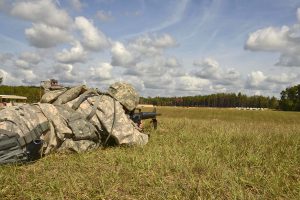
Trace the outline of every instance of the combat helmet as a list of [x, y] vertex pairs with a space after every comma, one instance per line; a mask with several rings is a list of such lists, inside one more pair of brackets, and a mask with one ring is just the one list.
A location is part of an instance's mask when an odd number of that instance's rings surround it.
[[129, 111], [131, 111], [135, 109], [139, 102], [139, 95], [131, 84], [123, 82], [117, 82], [109, 86], [108, 93], [110, 95], [118, 101]]

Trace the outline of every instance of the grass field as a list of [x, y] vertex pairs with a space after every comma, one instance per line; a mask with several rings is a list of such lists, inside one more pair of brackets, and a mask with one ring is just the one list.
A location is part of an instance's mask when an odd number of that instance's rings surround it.
[[21, 166], [0, 166], [0, 199], [300, 199], [300, 113], [292, 112], [268, 111], [240, 111], [232, 109], [197, 108], [179, 108], [159, 107], [157, 111], [163, 114], [159, 118], [159, 127], [157, 131], [150, 130], [149, 124], [146, 128], [152, 133], [149, 144], [144, 147], [117, 148], [99, 149], [91, 152], [80, 154], [54, 154], [41, 159], [33, 164]]

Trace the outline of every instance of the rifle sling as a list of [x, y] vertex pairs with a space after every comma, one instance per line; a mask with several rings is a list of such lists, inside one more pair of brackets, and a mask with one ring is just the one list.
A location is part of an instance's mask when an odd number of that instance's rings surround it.
[[37, 126], [27, 133], [26, 132], [25, 136], [21, 137], [18, 138], [18, 141], [23, 148], [26, 144], [28, 144], [33, 141], [39, 139], [42, 134], [47, 130], [50, 128], [49, 123], [48, 121], [42, 123], [37, 125]]
[[30, 131], [23, 136], [21, 138], [19, 134], [17, 134], [17, 133], [2, 129], [0, 129], [0, 136], [1, 134], [0, 143], [0, 162], [1, 164], [17, 162], [24, 162], [29, 160], [31, 155], [28, 154], [27, 149], [34, 140], [40, 139], [40, 137], [45, 131], [49, 130], [50, 126], [48, 121], [47, 121], [40, 124], [35, 127]]
[[96, 113], [98, 107], [100, 103], [100, 101], [103, 96], [103, 94], [98, 98], [96, 98], [96, 101], [95, 101], [91, 111], [89, 114], [89, 116], [88, 114], [86, 118], [89, 122], [90, 120]]
[[97, 91], [94, 89], [90, 89], [84, 92], [84, 93], [80, 95], [79, 99], [73, 104], [72, 109], [77, 110], [82, 102], [86, 100], [87, 98], [93, 94], [98, 95], [99, 95], [98, 91]]
[[114, 113], [113, 120], [112, 124], [111, 129], [108, 136], [107, 137], [104, 143], [104, 145], [107, 145], [107, 143], [113, 132], [113, 129], [115, 125], [116, 117], [116, 100], [113, 98], [112, 97], [114, 104]]

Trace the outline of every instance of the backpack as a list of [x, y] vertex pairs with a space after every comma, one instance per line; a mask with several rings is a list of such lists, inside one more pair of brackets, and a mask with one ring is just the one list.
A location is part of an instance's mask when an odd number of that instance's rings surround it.
[[0, 164], [17, 163], [24, 163], [37, 160], [41, 157], [41, 151], [44, 141], [40, 140], [40, 136], [47, 130], [51, 127], [49, 126], [49, 122], [45, 122], [40, 124], [27, 133], [21, 137], [16, 133], [6, 130], [0, 129]]

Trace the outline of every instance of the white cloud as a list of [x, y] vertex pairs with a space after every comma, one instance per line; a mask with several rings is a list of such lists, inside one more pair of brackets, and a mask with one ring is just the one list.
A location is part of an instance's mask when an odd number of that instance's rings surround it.
[[167, 58], [166, 62], [166, 66], [168, 67], [175, 68], [180, 66], [180, 64], [178, 60], [174, 57], [170, 57], [172, 58]]
[[77, 42], [79, 41], [75, 42], [73, 47], [69, 50], [63, 49], [63, 51], [57, 54], [56, 57], [57, 61], [62, 62], [60, 63], [73, 64], [79, 62], [83, 63], [86, 62], [87, 56], [87, 52], [85, 51], [80, 43], [81, 42]]
[[111, 52], [112, 57], [111, 62], [112, 66], [117, 66], [126, 67], [122, 75], [129, 79], [137, 78], [143, 81], [143, 87], [148, 89], [155, 90], [160, 90], [167, 89], [169, 94], [171, 87], [174, 90], [176, 84], [175, 83], [178, 78], [186, 75], [187, 74], [182, 67], [181, 63], [174, 57], [169, 57], [164, 55], [166, 49], [173, 47], [177, 45], [177, 43], [174, 38], [167, 34], [158, 35], [154, 34], [152, 35], [143, 35], [132, 40], [128, 42], [126, 46], [120, 42], [115, 42], [112, 47]]
[[236, 85], [240, 82], [241, 78], [241, 76], [239, 72], [234, 69], [230, 68], [231, 69], [222, 69], [217, 61], [211, 58], [206, 58], [200, 61], [194, 61], [194, 66], [198, 67], [197, 68], [194, 72], [193, 74], [197, 77], [210, 80], [211, 81], [216, 85], [228, 85], [226, 86], [232, 85]]
[[289, 84], [297, 80], [299, 75], [298, 75], [294, 73], [293, 74], [281, 73], [283, 74], [275, 75], [269, 75], [266, 79], [266, 81], [273, 83], [280, 84]]
[[223, 77], [222, 77], [218, 80], [215, 82], [217, 83], [224, 86], [225, 85], [229, 86], [230, 85], [235, 85], [237, 86], [241, 81], [241, 74], [237, 71], [236, 70], [231, 68], [232, 69], [228, 69], [224, 72], [223, 73]]
[[249, 89], [253, 92], [258, 93], [265, 95], [273, 95], [278, 96], [282, 90], [283, 90], [287, 87], [292, 85], [299, 84], [299, 73], [288, 73], [274, 74], [270, 74], [268, 75], [260, 71], [254, 71], [249, 74], [248, 73], [247, 79], [245, 83], [245, 89]]
[[120, 42], [115, 42], [112, 47], [111, 50], [111, 54], [112, 56], [111, 60], [111, 64], [114, 66], [128, 66], [135, 65], [136, 61], [137, 63], [136, 59], [129, 50], [126, 49], [124, 45]]
[[173, 89], [175, 85], [175, 79], [167, 73], [163, 73], [165, 74], [160, 74], [160, 76], [146, 76], [142, 77], [142, 79], [144, 82], [145, 88], [150, 89], [161, 89], [168, 90], [168, 91]]
[[165, 67], [165, 59], [162, 57], [154, 57], [153, 60], [149, 60], [138, 63], [136, 67], [134, 69], [139, 72], [143, 75], [149, 77], [160, 77], [167, 74], [168, 68]]
[[36, 85], [40, 83], [40, 78], [32, 69], [28, 68], [23, 68], [21, 67], [17, 70], [12, 71], [14, 72], [7, 72], [3, 70], [0, 70], [0, 74], [2, 73], [4, 76], [4, 84], [11, 85], [25, 85], [23, 84], [30, 85]]
[[114, 18], [111, 13], [110, 11], [98, 10], [96, 14], [96, 17], [101, 21], [106, 22], [114, 20]]
[[31, 52], [23, 52], [19, 57], [20, 59], [32, 64], [38, 64], [42, 59], [38, 54]]
[[103, 33], [94, 26], [92, 21], [90, 21], [84, 17], [82, 16], [75, 18], [75, 24], [77, 28], [81, 31], [83, 38], [82, 42], [83, 46], [89, 50], [94, 51], [99, 51], [104, 50], [110, 46], [110, 44], [109, 40], [105, 35], [104, 33]]
[[1, 63], [5, 63], [11, 60], [12, 60], [13, 56], [13, 54], [9, 53], [0, 53], [0, 61]]
[[71, 37], [68, 32], [64, 30], [57, 27], [49, 26], [45, 24], [33, 24], [33, 27], [25, 30], [25, 34], [31, 45], [40, 48], [48, 48], [53, 47], [62, 43], [63, 43], [67, 42], [71, 40]]
[[176, 40], [168, 34], [164, 34], [158, 37], [156, 36], [153, 38], [152, 39], [153, 46], [157, 47], [158, 48], [168, 48], [173, 47], [177, 45]]
[[194, 61], [194, 66], [200, 67], [202, 69], [195, 73], [198, 77], [206, 79], [218, 79], [220, 78], [220, 74], [221, 70], [219, 66], [219, 63], [215, 60], [211, 58], [205, 58], [204, 60], [200, 61]]
[[278, 62], [274, 65], [278, 66], [282, 66], [299, 67], [300, 65], [300, 54], [299, 56], [298, 52], [293, 52], [295, 53], [290, 52], [292, 53], [285, 53], [281, 55], [280, 56]]
[[111, 73], [112, 69], [112, 67], [110, 63], [100, 63], [98, 67], [91, 67], [90, 70], [91, 76], [92, 76], [94, 80], [102, 81], [103, 80], [111, 79], [112, 77]]
[[172, 76], [175, 77], [179, 77], [188, 75], [188, 73], [182, 68], [170, 68], [172, 69], [168, 69], [168, 73]]
[[[145, 35], [135, 38], [137, 39], [132, 40], [128, 43], [126, 47], [123, 43], [115, 42], [111, 50], [112, 60], [111, 65], [116, 66], [131, 67], [136, 66], [136, 64], [140, 62], [144, 63], [150, 60], [156, 62], [163, 56], [164, 51], [168, 48], [175, 47], [177, 43], [174, 38], [167, 34], [158, 35]], [[164, 63], [159, 63], [162, 65], [172, 67], [176, 67], [180, 64], [178, 62], [175, 58], [168, 58], [168, 60], [160, 60]], [[158, 66], [160, 65], [155, 65]]]
[[264, 82], [267, 78], [267, 76], [265, 76], [263, 72], [259, 71], [253, 71], [253, 73], [252, 71], [250, 75], [249, 73], [247, 79], [246, 84], [246, 88], [253, 89], [264, 89], [268, 86], [263, 84]]
[[80, 11], [82, 9], [83, 5], [81, 1], [79, 0], [69, 0], [69, 2], [74, 9], [78, 11]]
[[156, 56], [151, 59], [141, 59], [141, 61], [137, 63], [137, 64], [127, 68], [125, 72], [126, 75], [138, 76], [143, 77], [149, 77], [151, 78], [156, 77], [160, 77], [164, 75], [172, 76], [173, 77], [177, 77], [182, 76], [186, 74], [184, 70], [181, 66], [177, 59], [173, 57], [169, 58], [167, 58], [163, 56]]
[[13, 76], [9, 73], [4, 70], [0, 69], [0, 77], [4, 78], [3, 79], [3, 80], [2, 84], [9, 85], [17, 85], [21, 84], [20, 80], [17, 78]]
[[41, 57], [37, 54], [32, 52], [24, 52], [19, 55], [19, 59], [16, 59], [13, 64], [19, 69], [17, 70], [22, 70], [19, 72], [15, 72], [15, 75], [22, 78], [23, 74], [25, 77], [37, 79], [36, 78], [38, 77], [33, 73], [32, 68], [35, 67], [41, 61]]
[[240, 77], [240, 73], [234, 69], [232, 68], [228, 69], [227, 69], [226, 73], [224, 75], [226, 79], [234, 81], [235, 80], [239, 79]]
[[250, 34], [246, 42], [245, 47], [246, 49], [254, 51], [261, 51], [278, 52], [280, 55], [279, 60], [275, 65], [281, 66], [285, 66], [300, 67], [300, 58], [299, 54], [300, 48], [300, 19], [299, 21], [300, 15], [300, 9], [297, 10], [298, 23], [290, 26], [282, 26], [281, 28], [275, 27], [269, 27], [258, 30]]
[[15, 65], [19, 68], [27, 70], [28, 69], [30, 69], [30, 67], [29, 63], [23, 60], [19, 60], [21, 59], [15, 61]]
[[228, 91], [226, 87], [223, 86], [225, 85], [212, 85], [210, 86], [209, 87], [210, 91], [216, 93], [226, 93]]
[[209, 58], [205, 58], [201, 60], [195, 60], [193, 63], [194, 66], [205, 67], [219, 68], [219, 64], [218, 61], [217, 61], [212, 58], [208, 57]]
[[58, 27], [62, 29], [66, 29], [71, 23], [72, 21], [67, 12], [63, 10], [56, 7], [55, 3], [51, 0], [44, 0], [40, 1], [34, 1], [16, 2], [13, 7], [10, 13], [14, 16], [37, 23], [41, 23], [46, 24], [49, 26], [53, 26]]
[[69, 64], [56, 64], [55, 66], [54, 64], [53, 71], [52, 73], [55, 74], [59, 74], [67, 72], [72, 73], [73, 69], [73, 65]]
[[282, 26], [281, 28], [271, 27], [266, 28], [258, 30], [255, 32], [250, 34], [249, 37], [246, 42], [246, 49], [252, 50], [255, 51], [277, 51], [284, 50], [293, 44], [290, 37], [289, 36], [290, 32], [290, 28], [286, 26]]
[[187, 75], [179, 78], [179, 79], [176, 83], [176, 88], [177, 90], [196, 91], [201, 91], [208, 87], [211, 84], [209, 80], [203, 79], [200, 78]]
[[35, 84], [39, 82], [40, 80], [38, 76], [32, 71], [34, 70], [30, 70], [26, 69], [27, 70], [22, 70], [18, 73], [20, 74], [19, 77], [22, 78], [22, 82], [29, 84]]
[[85, 74], [80, 73], [78, 75], [74, 69], [73, 65], [69, 64], [60, 64], [60, 63], [53, 66], [53, 71], [52, 71], [47, 75], [50, 77], [54, 77], [60, 81], [62, 85], [63, 84], [70, 84], [68, 83], [75, 84], [79, 84], [84, 78]]
[[175, 39], [169, 35], [168, 34], [165, 34], [161, 35], [144, 35], [137, 38], [128, 44], [128, 48], [136, 54], [144, 56], [152, 56], [161, 54], [165, 49], [173, 47], [177, 45], [177, 43]]

